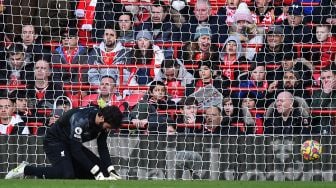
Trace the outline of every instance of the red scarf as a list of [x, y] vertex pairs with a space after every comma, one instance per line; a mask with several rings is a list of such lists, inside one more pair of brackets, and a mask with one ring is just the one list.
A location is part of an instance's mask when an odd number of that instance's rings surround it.
[[[21, 83], [18, 75], [17, 77], [16, 74], [11, 74], [10, 77], [8, 85], [12, 86], [16, 86], [20, 84]], [[8, 89], [9, 92], [16, 90], [14, 88], [12, 89]]]
[[73, 49], [75, 50], [69, 51], [67, 51], [63, 46], [62, 50], [67, 63], [68, 64], [72, 64], [73, 59], [77, 53], [78, 52], [78, 48]]
[[[274, 9], [270, 9], [272, 10], [268, 10], [264, 16], [264, 17], [261, 21], [260, 18], [256, 13], [252, 13], [252, 17], [256, 24], [273, 25], [275, 22], [275, 18]], [[263, 27], [268, 30], [268, 27], [266, 26], [267, 27]]]
[[[229, 68], [227, 69], [223, 69], [223, 75], [227, 77], [231, 80], [232, 80], [236, 79], [234, 77], [234, 73], [233, 69]], [[235, 65], [233, 64], [237, 61], [236, 57], [233, 61], [228, 59], [228, 55], [224, 55], [224, 59], [223, 61], [225, 66], [226, 66]]]
[[79, 28], [78, 34], [80, 43], [84, 45], [86, 45], [91, 42], [92, 42], [91, 35], [91, 31], [83, 30], [80, 28], [85, 24], [92, 25], [92, 29], [93, 27], [94, 19], [95, 15], [95, 11], [97, 0], [79, 0], [77, 7], [77, 9], [85, 10], [84, 11], [84, 17], [79, 19], [77, 27]]
[[107, 52], [101, 51], [101, 54], [103, 62], [105, 65], [111, 65], [113, 64], [116, 53], [114, 52]]
[[195, 85], [195, 91], [196, 91], [200, 88], [207, 86], [205, 85], [213, 84], [213, 80], [211, 79], [209, 83], [204, 83], [202, 79], [201, 79], [197, 80], [197, 81]]
[[46, 90], [48, 86], [42, 89], [38, 88], [35, 87], [36, 97], [39, 101], [43, 99], [44, 99], [46, 91]]
[[232, 26], [234, 22], [233, 16], [235, 13], [237, 9], [232, 9], [227, 6], [226, 7], [226, 15], [227, 17], [225, 21], [228, 26]]
[[263, 128], [263, 121], [261, 117], [256, 117], [255, 120], [256, 124], [255, 125], [255, 134], [262, 135], [264, 131]]
[[197, 62], [203, 60], [204, 60], [205, 56], [205, 54], [201, 52], [199, 52], [195, 54], [193, 60]]
[[[10, 135], [12, 132], [14, 128], [14, 125], [10, 124], [7, 124], [6, 131], [6, 135]], [[14, 114], [11, 118], [15, 117], [17, 115]], [[2, 124], [1, 119], [0, 120], [0, 124]], [[3, 125], [5, 125], [4, 123]]]

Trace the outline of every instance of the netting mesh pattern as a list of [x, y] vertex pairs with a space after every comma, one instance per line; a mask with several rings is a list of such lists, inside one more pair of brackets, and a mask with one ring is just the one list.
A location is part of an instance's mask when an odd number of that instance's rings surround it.
[[[112, 139], [131, 138], [128, 142], [111, 145], [110, 149], [120, 163], [120, 170], [126, 178], [146, 178], [151, 177], [173, 179], [177, 178], [210, 179], [293, 179], [312, 180], [315, 172], [324, 180], [333, 180], [333, 159], [330, 153], [333, 147], [333, 137], [335, 133], [336, 95], [336, 46], [335, 25], [336, 6], [332, 0], [266, 1], [218, 0], [168, 0], [160, 1], [142, 0], [0, 0], [0, 114], [0, 132], [5, 139], [0, 146], [8, 149], [1, 150], [1, 165], [7, 165], [0, 173], [6, 173], [9, 166], [21, 161], [22, 157], [32, 162], [47, 164], [42, 151], [31, 149], [41, 147], [40, 139], [65, 111], [73, 108], [93, 106], [100, 107], [115, 105], [123, 112], [123, 127], [113, 132]], [[298, 147], [307, 137], [293, 139], [292, 135], [314, 137], [326, 147], [319, 162], [308, 164], [302, 160]], [[21, 138], [26, 141], [11, 143], [7, 136]], [[283, 148], [287, 146], [286, 141], [290, 142], [290, 153]], [[274, 139], [281, 144], [274, 150]], [[133, 144], [131, 137], [140, 139]], [[29, 149], [19, 149], [21, 144]], [[260, 157], [264, 150], [266, 157]], [[289, 173], [296, 174], [292, 177], [285, 173]], [[310, 169], [313, 173], [305, 175]], [[205, 143], [201, 147], [197, 142]]]

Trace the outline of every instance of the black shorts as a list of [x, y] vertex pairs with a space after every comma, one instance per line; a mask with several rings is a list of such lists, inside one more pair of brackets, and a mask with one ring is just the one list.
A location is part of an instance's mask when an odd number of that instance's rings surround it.
[[44, 141], [44, 150], [49, 161], [53, 166], [57, 164], [59, 162], [63, 160], [71, 160], [71, 157], [69, 147], [68, 147], [62, 142], [54, 142]]

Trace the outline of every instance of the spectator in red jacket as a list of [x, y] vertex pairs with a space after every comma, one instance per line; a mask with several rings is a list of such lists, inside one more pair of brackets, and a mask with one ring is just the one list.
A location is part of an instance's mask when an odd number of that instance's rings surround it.
[[[327, 24], [316, 25], [316, 31], [315, 35], [316, 37], [317, 43], [324, 45], [334, 45], [336, 41], [336, 37], [332, 35], [331, 30], [331, 26]], [[314, 54], [312, 60], [316, 62], [317, 60], [317, 62], [320, 60], [321, 65], [325, 67], [329, 65], [331, 62], [336, 60], [336, 54], [335, 50], [330, 47], [323, 47], [320, 49], [313, 50], [316, 52], [316, 51], [318, 52]]]

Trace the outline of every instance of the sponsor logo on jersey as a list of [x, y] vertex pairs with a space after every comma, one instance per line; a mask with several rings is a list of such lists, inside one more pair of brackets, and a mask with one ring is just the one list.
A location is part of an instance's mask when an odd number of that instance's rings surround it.
[[81, 139], [81, 135], [83, 131], [82, 128], [78, 127], [75, 128], [75, 133], [74, 137], [77, 138]]

